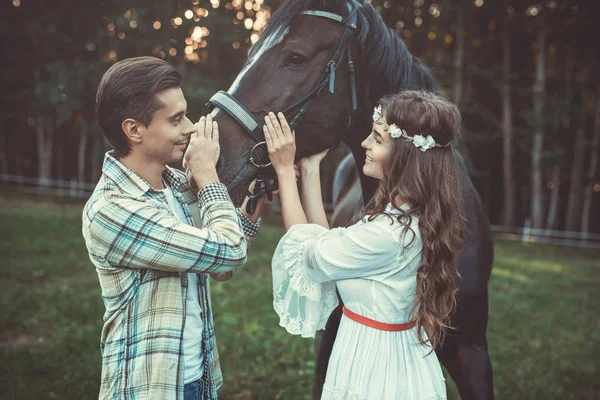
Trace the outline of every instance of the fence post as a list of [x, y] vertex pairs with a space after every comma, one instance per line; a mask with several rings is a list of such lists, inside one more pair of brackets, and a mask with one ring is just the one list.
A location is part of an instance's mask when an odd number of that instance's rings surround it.
[[77, 197], [78, 193], [77, 186], [77, 182], [73, 177], [70, 182], [70, 197]]
[[586, 247], [587, 244], [590, 239], [590, 232], [588, 231], [586, 231], [581, 233], [581, 241], [579, 244], [580, 247]]
[[532, 222], [531, 218], [527, 218], [525, 221], [521, 240], [523, 244], [527, 245], [529, 243], [530, 239], [531, 230]]

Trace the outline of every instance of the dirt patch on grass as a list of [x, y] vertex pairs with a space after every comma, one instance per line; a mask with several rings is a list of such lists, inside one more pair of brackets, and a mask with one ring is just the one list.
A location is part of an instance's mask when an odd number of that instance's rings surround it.
[[28, 334], [20, 334], [18, 335], [4, 335], [0, 336], [0, 350], [10, 350], [19, 349], [25, 347], [38, 347], [43, 345], [45, 341], [44, 337], [36, 336]]
[[0, 272], [0, 279], [3, 281], [14, 281], [20, 284], [47, 284], [51, 277], [48, 275], [38, 276], [40, 277], [32, 276], [17, 276], [17, 275], [5, 272]]

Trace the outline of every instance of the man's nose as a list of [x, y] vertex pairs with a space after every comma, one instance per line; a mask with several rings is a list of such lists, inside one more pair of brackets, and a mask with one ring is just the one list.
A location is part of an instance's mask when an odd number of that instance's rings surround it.
[[186, 126], [185, 124], [185, 129], [183, 134], [186, 136], [188, 136], [194, 133], [196, 133], [196, 127], [186, 116], [185, 120]]

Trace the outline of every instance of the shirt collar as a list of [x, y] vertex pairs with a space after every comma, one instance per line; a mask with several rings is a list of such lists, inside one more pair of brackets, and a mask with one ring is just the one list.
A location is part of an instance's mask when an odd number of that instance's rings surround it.
[[[391, 213], [398, 214], [400, 211], [398, 209], [394, 208], [391, 202], [387, 204], [385, 210], [387, 213]], [[409, 203], [405, 203], [399, 208], [403, 211], [406, 212], [411, 209]]]
[[[157, 192], [157, 189], [153, 188], [149, 183], [119, 161], [114, 155], [114, 151], [108, 151], [105, 155], [102, 172], [120, 188], [126, 192], [136, 196], [141, 196], [149, 192]], [[182, 184], [180, 180], [169, 166], [165, 166], [165, 169], [162, 175], [164, 182], [173, 189], [179, 191]]]

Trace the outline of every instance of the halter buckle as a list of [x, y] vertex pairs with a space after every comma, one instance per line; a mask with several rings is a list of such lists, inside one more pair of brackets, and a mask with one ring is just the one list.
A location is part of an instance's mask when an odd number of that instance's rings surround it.
[[258, 168], [265, 168], [271, 166], [272, 162], [269, 162], [265, 164], [258, 164], [253, 160], [255, 159], [254, 154], [255, 150], [260, 146], [263, 145], [267, 146], [265, 141], [262, 141], [257, 143], [251, 148], [249, 162], [253, 165]]

